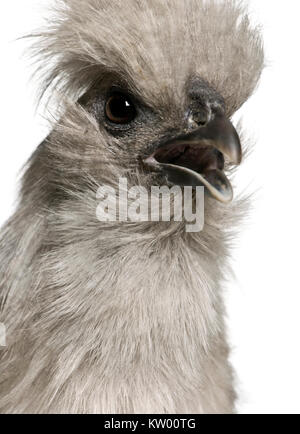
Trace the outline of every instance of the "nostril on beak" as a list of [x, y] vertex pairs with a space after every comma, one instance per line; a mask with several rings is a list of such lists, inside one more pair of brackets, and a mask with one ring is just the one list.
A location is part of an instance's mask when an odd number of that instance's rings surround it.
[[192, 130], [201, 127], [205, 127], [208, 123], [210, 119], [210, 114], [205, 110], [201, 110], [203, 111], [197, 111], [189, 112], [187, 118], [188, 126], [189, 130]]
[[193, 112], [192, 117], [195, 123], [199, 126], [206, 126], [209, 120], [209, 114], [205, 111], [200, 111], [195, 113], [194, 114]]

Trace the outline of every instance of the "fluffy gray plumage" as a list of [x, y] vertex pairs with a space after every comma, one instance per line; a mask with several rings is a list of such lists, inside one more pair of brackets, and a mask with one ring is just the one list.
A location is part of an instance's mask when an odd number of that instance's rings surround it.
[[[228, 348], [224, 327], [223, 284], [228, 275], [227, 261], [232, 233], [244, 211], [244, 200], [236, 200], [227, 206], [206, 195], [204, 232], [187, 235], [183, 223], [100, 223], [95, 216], [97, 185], [116, 185], [120, 176], [126, 176], [132, 184], [151, 185], [154, 175], [144, 171], [139, 162], [151, 144], [163, 137], [181, 133], [185, 128], [184, 112], [190, 103], [190, 89], [197, 85], [200, 103], [216, 94], [222, 98], [229, 118], [246, 101], [256, 87], [263, 65], [263, 52], [259, 31], [251, 27], [244, 8], [236, 1], [172, 0], [67, 0], [58, 3], [56, 13], [47, 30], [36, 36], [34, 52], [38, 60], [38, 71], [43, 79], [42, 92], [58, 96], [63, 114], [51, 133], [31, 157], [24, 178], [18, 210], [2, 230], [0, 244], [0, 321], [7, 327], [7, 348], [0, 348], [0, 412], [8, 413], [233, 413], [235, 404], [232, 369], [228, 361]], [[112, 129], [103, 116], [103, 107], [108, 89], [114, 86], [128, 90], [141, 104], [139, 120], [129, 129]]]

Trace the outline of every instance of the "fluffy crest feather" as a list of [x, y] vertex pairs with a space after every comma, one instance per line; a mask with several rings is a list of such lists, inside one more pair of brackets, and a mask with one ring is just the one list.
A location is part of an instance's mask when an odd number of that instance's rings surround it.
[[37, 62], [37, 71], [42, 79], [42, 95], [49, 87], [51, 95], [54, 88], [65, 95], [77, 98], [82, 94], [95, 82], [107, 74], [115, 74], [142, 95], [145, 100], [160, 106], [167, 96], [178, 99], [182, 98], [186, 81], [190, 75], [197, 75], [207, 82], [223, 96], [227, 104], [228, 113], [231, 114], [239, 108], [252, 93], [256, 86], [262, 70], [264, 61], [262, 44], [259, 29], [250, 25], [245, 7], [240, 1], [230, 0], [223, 2], [216, 0], [167, 0], [163, 1], [133, 0], [67, 0], [56, 2], [55, 13], [45, 31], [36, 34], [37, 39], [33, 47], [33, 54]]

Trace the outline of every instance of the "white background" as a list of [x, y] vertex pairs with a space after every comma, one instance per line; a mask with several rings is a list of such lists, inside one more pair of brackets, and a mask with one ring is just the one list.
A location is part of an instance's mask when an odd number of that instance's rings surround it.
[[[300, 4], [299, 0], [250, 0], [253, 21], [262, 23], [266, 49], [267, 65], [259, 89], [237, 116], [243, 115], [246, 130], [257, 139], [257, 145], [251, 157], [240, 170], [237, 183], [241, 191], [245, 190], [257, 192], [251, 217], [248, 224], [244, 227], [234, 254], [234, 267], [237, 279], [228, 286], [228, 305], [230, 336], [233, 347], [232, 361], [238, 374], [240, 395], [239, 412], [244, 413], [300, 413], [300, 327], [299, 240], [300, 144], [299, 138], [300, 120], [300, 63], [299, 59], [300, 51]], [[49, 0], [11, 0], [0, 3], [0, 46], [1, 50], [0, 81], [1, 92], [0, 115], [1, 122], [0, 135], [0, 225], [12, 214], [16, 191], [16, 181], [19, 170], [47, 132], [47, 125], [43, 118], [35, 114], [34, 99], [34, 86], [30, 77], [31, 69], [21, 55], [28, 41], [13, 42], [17, 38], [40, 26], [45, 6], [49, 5]]]

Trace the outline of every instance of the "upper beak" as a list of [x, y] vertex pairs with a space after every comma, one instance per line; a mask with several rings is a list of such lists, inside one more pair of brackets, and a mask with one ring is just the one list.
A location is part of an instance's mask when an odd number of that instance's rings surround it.
[[162, 171], [167, 177], [169, 182], [183, 186], [193, 186], [204, 185], [214, 198], [222, 202], [230, 202], [233, 197], [233, 191], [230, 183], [223, 171], [225, 159], [232, 164], [240, 165], [242, 158], [242, 152], [241, 143], [237, 132], [233, 125], [225, 116], [219, 114], [207, 124], [207, 125], [187, 134], [170, 139], [160, 144], [155, 151], [149, 157], [144, 160], [145, 164], [152, 169]]
[[242, 152], [241, 143], [237, 131], [229, 120], [224, 116], [219, 115], [209, 122], [206, 127], [201, 128], [185, 136], [183, 136], [178, 140], [182, 143], [187, 141], [191, 144], [205, 143], [211, 145], [221, 152], [228, 158], [230, 163], [238, 165], [241, 163], [242, 157]]

